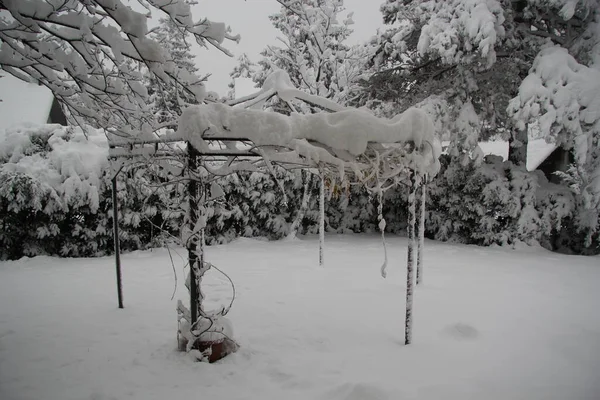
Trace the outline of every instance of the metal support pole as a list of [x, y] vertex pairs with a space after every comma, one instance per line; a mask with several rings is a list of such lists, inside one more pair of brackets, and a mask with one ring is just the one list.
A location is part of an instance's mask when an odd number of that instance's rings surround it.
[[118, 211], [117, 188], [117, 177], [119, 172], [117, 172], [112, 179], [112, 191], [113, 213], [113, 231], [114, 247], [116, 267], [117, 286], [118, 300], [118, 308], [122, 309], [124, 308], [123, 301], [122, 287], [121, 270], [120, 252], [119, 229]]
[[193, 328], [196, 323], [198, 318], [198, 292], [196, 270], [198, 266], [197, 248], [198, 236], [194, 231], [198, 218], [198, 182], [192, 177], [193, 173], [197, 173], [198, 165], [198, 152], [189, 142], [187, 143], [188, 157], [188, 226], [192, 235], [188, 240], [186, 244], [188, 252], [188, 256], [190, 272], [190, 307], [191, 319], [190, 323]]

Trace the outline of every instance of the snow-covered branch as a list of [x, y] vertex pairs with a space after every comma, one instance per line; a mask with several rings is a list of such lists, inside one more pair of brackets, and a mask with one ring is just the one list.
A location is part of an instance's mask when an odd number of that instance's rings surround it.
[[140, 1], [148, 10], [147, 15], [138, 12], [119, 0], [62, 1], [48, 0], [0, 0], [0, 9], [7, 10], [6, 17], [0, 20], [0, 68], [20, 79], [37, 82], [48, 87], [62, 103], [69, 115], [80, 124], [89, 123], [128, 136], [143, 132], [152, 132], [154, 121], [146, 104], [148, 95], [138, 67], [143, 66], [163, 84], [178, 87], [201, 102], [206, 95], [200, 78], [178, 67], [158, 42], [148, 36], [147, 20], [152, 9], [166, 12], [177, 28], [189, 33], [202, 45], [210, 44], [226, 52], [221, 43], [228, 37], [226, 25], [205, 20], [193, 21], [189, 5], [183, 0], [158, 0]]

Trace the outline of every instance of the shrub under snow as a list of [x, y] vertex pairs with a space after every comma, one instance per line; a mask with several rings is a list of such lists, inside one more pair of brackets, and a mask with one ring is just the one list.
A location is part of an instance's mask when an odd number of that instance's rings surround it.
[[[108, 160], [108, 147], [104, 132], [88, 129], [86, 137], [80, 128], [51, 125], [33, 126], [29, 125], [0, 131], [0, 259], [11, 259], [42, 254], [68, 256], [95, 256], [110, 253], [113, 247], [112, 226], [111, 172]], [[143, 171], [120, 174], [118, 185], [118, 197], [120, 204], [121, 245], [124, 250], [132, 250], [163, 244], [167, 237], [154, 227], [162, 225], [165, 219], [177, 219], [180, 215], [169, 214], [169, 218], [163, 218], [161, 211], [167, 210], [171, 199], [162, 197], [145, 184]], [[168, 226], [171, 232], [178, 234], [179, 221]]]
[[[102, 132], [91, 132], [87, 139], [79, 128], [67, 128], [55, 125], [21, 127], [0, 132], [0, 259], [39, 255], [94, 256], [112, 252], [112, 223], [111, 176], [106, 139]], [[584, 254], [599, 253], [600, 237], [591, 227], [598, 224], [598, 215], [585, 214], [587, 208], [569, 187], [550, 184], [540, 172], [531, 173], [493, 156], [481, 164], [461, 162], [445, 154], [441, 159], [442, 170], [430, 184], [427, 205], [426, 235], [431, 238], [482, 245], [538, 242], [554, 250]], [[286, 197], [271, 174], [241, 172], [223, 178], [218, 182], [226, 195], [207, 207], [207, 243], [223, 243], [240, 236], [279, 239], [287, 236], [302, 201], [304, 187], [301, 170], [287, 171], [276, 167], [276, 174], [286, 190]], [[125, 251], [163, 245], [177, 240], [185, 215], [185, 186], [183, 182], [165, 184], [181, 167], [157, 163], [123, 171], [119, 176], [118, 193], [122, 247]], [[326, 230], [339, 233], [377, 231], [376, 203], [360, 185], [349, 185], [327, 179]], [[403, 233], [406, 227], [407, 187], [399, 186], [385, 193], [383, 210], [388, 232]], [[318, 229], [318, 179], [314, 176], [309, 183], [310, 198], [308, 208], [299, 233], [316, 233]]]
[[13, 258], [25, 255], [51, 254], [70, 255], [92, 255], [101, 253], [106, 241], [106, 218], [100, 214], [103, 198], [101, 194], [102, 182], [108, 169], [106, 140], [103, 135], [92, 133], [87, 139], [79, 128], [65, 128], [59, 125], [27, 126], [0, 131], [0, 237], [0, 258]]

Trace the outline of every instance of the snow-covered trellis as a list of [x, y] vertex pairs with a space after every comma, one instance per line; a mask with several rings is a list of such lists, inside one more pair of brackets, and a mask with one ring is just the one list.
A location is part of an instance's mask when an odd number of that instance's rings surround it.
[[[206, 311], [203, 306], [204, 295], [201, 287], [203, 275], [213, 266], [205, 260], [205, 232], [207, 203], [223, 195], [222, 189], [214, 182], [215, 178], [240, 170], [256, 169], [250, 159], [259, 159], [260, 155], [256, 150], [232, 149], [231, 142], [238, 142], [242, 146], [248, 147], [246, 140], [235, 138], [226, 138], [218, 142], [211, 142], [209, 148], [202, 151], [180, 139], [178, 135], [169, 134], [161, 136], [123, 138], [115, 135], [109, 136], [109, 155], [114, 164], [115, 174], [113, 181], [113, 192], [115, 221], [118, 222], [118, 215], [116, 197], [116, 175], [125, 166], [134, 167], [151, 163], [163, 164], [166, 168], [178, 163], [181, 170], [180, 177], [186, 184], [188, 203], [185, 207], [187, 216], [181, 229], [182, 234], [181, 241], [188, 251], [189, 276], [185, 283], [190, 292], [190, 300], [189, 309], [179, 300], [177, 309], [179, 322], [178, 337], [180, 349], [194, 353], [199, 360], [215, 361], [236, 349], [238, 345], [231, 339], [230, 326], [225, 317], [231, 306], [215, 311]], [[114, 234], [118, 282], [120, 265], [118, 250], [118, 223], [115, 223]], [[232, 165], [238, 157], [243, 157], [245, 160]], [[121, 295], [119, 284], [119, 300]]]
[[[234, 350], [236, 345], [230, 338], [230, 324], [224, 317], [229, 307], [213, 313], [204, 310], [201, 284], [204, 273], [213, 266], [204, 259], [204, 229], [206, 221], [203, 211], [209, 195], [205, 190], [212, 177], [225, 175], [242, 170], [255, 170], [261, 166], [272, 172], [272, 164], [318, 170], [321, 178], [320, 208], [324, 208], [324, 174], [339, 175], [340, 179], [351, 179], [364, 185], [372, 193], [380, 193], [402, 182], [411, 174], [418, 183], [424, 175], [435, 175], [439, 169], [439, 145], [435, 139], [433, 126], [427, 115], [420, 110], [410, 109], [391, 120], [381, 119], [364, 110], [345, 108], [322, 97], [307, 94], [294, 88], [283, 71], [276, 71], [268, 78], [260, 91], [230, 104], [210, 103], [187, 108], [180, 119], [178, 130], [162, 137], [116, 138], [111, 142], [111, 156], [115, 158], [142, 157], [155, 157], [183, 151], [175, 143], [186, 143], [188, 164], [187, 172], [189, 203], [187, 224], [188, 228], [183, 238], [187, 248], [190, 267], [190, 311], [180, 303], [180, 333], [186, 342], [186, 349], [195, 351], [199, 358], [214, 359], [214, 351], [227, 353]], [[295, 113], [288, 115], [253, 109], [274, 95], [294, 109], [293, 102], [303, 101], [329, 112], [304, 115]], [[320, 256], [321, 262], [324, 221], [321, 221], [320, 235], [321, 249]], [[410, 315], [407, 307], [407, 332], [410, 332]], [[207, 157], [213, 157], [212, 163], [207, 163]], [[381, 229], [385, 228], [384, 220]]]

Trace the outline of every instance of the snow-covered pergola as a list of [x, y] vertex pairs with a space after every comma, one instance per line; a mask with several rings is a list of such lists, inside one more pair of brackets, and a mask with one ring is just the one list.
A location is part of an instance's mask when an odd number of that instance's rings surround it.
[[[285, 72], [277, 71], [268, 77], [262, 89], [256, 93], [226, 104], [210, 103], [187, 108], [181, 117], [177, 131], [163, 136], [143, 137], [109, 137], [110, 157], [114, 160], [137, 162], [146, 159], [171, 155], [175, 153], [184, 154], [187, 160], [187, 171], [189, 204], [187, 222], [183, 239], [187, 249], [190, 268], [190, 310], [179, 302], [181, 348], [196, 352], [199, 359], [217, 360], [238, 347], [228, 334], [230, 324], [223, 316], [229, 311], [228, 307], [216, 312], [205, 311], [203, 305], [204, 297], [200, 288], [203, 276], [212, 265], [204, 259], [204, 231], [206, 219], [203, 213], [205, 201], [211, 197], [207, 185], [209, 176], [222, 176], [237, 172], [264, 168], [272, 172], [274, 163], [289, 168], [306, 168], [319, 170], [321, 178], [320, 220], [321, 252], [324, 233], [324, 174], [338, 176], [340, 180], [350, 179], [364, 185], [379, 202], [379, 226], [383, 234], [385, 223], [381, 212], [384, 191], [400, 183], [407, 183], [411, 188], [409, 214], [409, 237], [405, 344], [411, 343], [412, 300], [415, 250], [415, 209], [417, 188], [422, 186], [421, 205], [420, 236], [423, 236], [424, 186], [425, 179], [438, 173], [441, 148], [435, 137], [433, 124], [422, 110], [410, 109], [392, 119], [378, 118], [366, 110], [343, 107], [325, 98], [308, 94], [294, 88]], [[275, 96], [287, 104], [292, 112], [288, 115], [261, 110], [263, 103]], [[294, 106], [299, 100], [328, 112], [298, 114]], [[115, 249], [119, 271], [117, 212], [115, 207]], [[417, 258], [421, 261], [422, 245], [421, 238]], [[388, 253], [381, 272], [384, 277]], [[418, 282], [421, 274], [418, 266], [417, 270]], [[113, 188], [117, 185], [114, 175]], [[187, 143], [181, 147], [175, 143]]]

